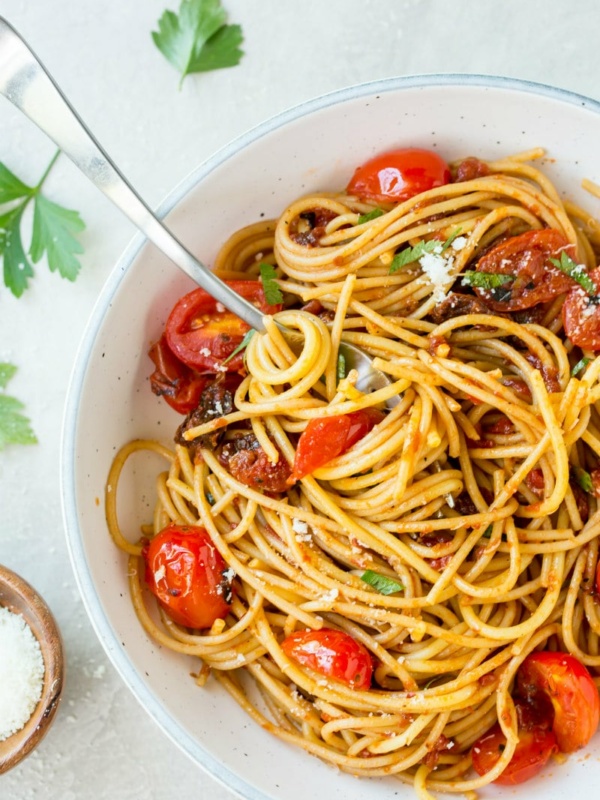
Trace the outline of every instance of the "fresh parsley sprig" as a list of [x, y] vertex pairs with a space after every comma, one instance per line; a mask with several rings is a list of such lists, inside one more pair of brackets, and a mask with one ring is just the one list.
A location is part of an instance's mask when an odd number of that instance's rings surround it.
[[231, 361], [236, 355], [246, 349], [252, 337], [256, 333], [256, 329], [249, 329], [240, 343], [232, 352], [229, 356], [222, 361], [222, 365], [224, 365]]
[[268, 305], [277, 305], [283, 302], [283, 295], [277, 281], [277, 274], [275, 268], [269, 263], [262, 262], [259, 266], [260, 274], [266, 301]]
[[572, 378], [576, 376], [581, 372], [585, 370], [585, 369], [592, 359], [588, 357], [582, 357], [573, 367], [570, 374]]
[[[49, 200], [41, 194], [42, 188], [60, 153], [58, 150], [37, 185], [32, 187], [25, 184], [0, 162], [0, 257], [3, 262], [4, 283], [16, 297], [20, 297], [28, 286], [29, 279], [34, 276], [32, 263], [37, 264], [45, 254], [50, 270], [71, 281], [75, 281], [81, 266], [75, 255], [83, 252], [83, 247], [75, 236], [86, 227], [77, 211], [68, 209]], [[22, 226], [25, 209], [32, 201], [34, 206], [33, 223], [30, 246], [27, 253], [23, 243]]]
[[594, 487], [590, 473], [578, 466], [572, 465], [571, 470], [572, 476], [578, 485], [588, 494], [594, 494]]
[[7, 395], [4, 391], [9, 382], [18, 369], [12, 364], [2, 362], [0, 366], [0, 450], [11, 444], [37, 444], [37, 439], [31, 427], [29, 419], [21, 413], [24, 406], [19, 400]]
[[235, 66], [240, 62], [244, 52], [239, 48], [243, 41], [241, 26], [227, 24], [227, 14], [219, 0], [182, 0], [178, 14], [170, 10], [166, 10], [158, 21], [158, 31], [152, 31], [153, 42], [163, 54], [181, 73], [180, 88], [186, 75]]
[[598, 292], [594, 283], [583, 264], [576, 264], [570, 256], [563, 250], [560, 255], [560, 259], [553, 258], [549, 259], [552, 264], [581, 285], [590, 296], [597, 296]]

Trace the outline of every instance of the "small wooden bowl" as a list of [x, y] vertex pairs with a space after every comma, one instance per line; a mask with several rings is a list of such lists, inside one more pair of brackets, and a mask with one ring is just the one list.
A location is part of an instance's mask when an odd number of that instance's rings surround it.
[[41, 698], [31, 717], [22, 729], [0, 743], [0, 774], [7, 771], [16, 765], [37, 746], [49, 729], [60, 700], [63, 685], [64, 671], [64, 662], [61, 636], [53, 615], [43, 599], [27, 582], [10, 570], [0, 565], [0, 607], [5, 607], [11, 612], [21, 614], [28, 624], [40, 645], [45, 667], [45, 673]]

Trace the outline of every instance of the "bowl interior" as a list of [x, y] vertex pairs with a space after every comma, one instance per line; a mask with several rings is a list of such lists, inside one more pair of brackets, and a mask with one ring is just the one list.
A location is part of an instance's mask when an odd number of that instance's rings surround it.
[[[170, 444], [179, 417], [150, 393], [147, 377], [151, 369], [145, 354], [151, 342], [157, 339], [173, 302], [193, 285], [163, 256], [138, 238], [117, 265], [97, 306], [79, 354], [66, 411], [63, 456], [64, 512], [74, 566], [89, 615], [108, 653], [131, 690], [163, 729], [196, 761], [245, 798], [284, 798], [294, 800], [310, 796], [351, 799], [412, 795], [412, 790], [390, 777], [363, 783], [275, 740], [258, 728], [214, 681], [199, 690], [188, 676], [196, 665], [148, 640], [133, 611], [128, 594], [125, 559], [108, 537], [101, 500], [110, 463], [117, 448], [130, 439], [149, 436]], [[564, 194], [594, 210], [599, 202], [582, 194], [580, 179], [600, 177], [600, 116], [594, 104], [568, 94], [508, 81], [450, 76], [386, 81], [338, 93], [276, 118], [232, 145], [190, 176], [162, 206], [172, 230], [209, 266], [222, 242], [236, 229], [263, 216], [277, 216], [291, 200], [311, 191], [345, 186], [355, 166], [386, 147], [411, 146], [435, 148], [448, 160], [472, 154], [491, 159], [540, 146], [547, 149], [546, 171]], [[154, 477], [162, 464], [141, 458], [129, 468], [118, 497], [121, 526], [136, 540], [140, 524], [151, 517]], [[554, 800], [572, 794], [574, 786], [590, 786], [600, 780], [600, 745], [596, 741], [587, 760], [578, 755], [526, 786], [530, 797]]]
[[22, 729], [6, 739], [0, 742], [0, 774], [13, 767], [37, 746], [49, 729], [59, 704], [63, 685], [64, 661], [61, 637], [53, 615], [43, 599], [28, 583], [13, 572], [0, 565], [0, 607], [4, 607], [13, 613], [22, 615], [40, 645], [45, 671], [41, 698], [29, 720]]

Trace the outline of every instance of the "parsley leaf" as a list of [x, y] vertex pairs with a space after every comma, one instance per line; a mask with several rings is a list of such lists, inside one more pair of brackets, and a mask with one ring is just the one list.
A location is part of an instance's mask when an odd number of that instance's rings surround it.
[[592, 479], [590, 473], [580, 467], [572, 465], [571, 470], [572, 475], [578, 485], [587, 493], [594, 494], [594, 489]]
[[570, 374], [572, 378], [574, 377], [584, 370], [590, 362], [592, 358], [586, 357], [582, 357], [573, 367]]
[[270, 264], [264, 262], [259, 264], [260, 276], [264, 291], [266, 301], [268, 305], [279, 305], [283, 300], [283, 295], [276, 281], [277, 275], [275, 268]]
[[419, 260], [425, 253], [444, 253], [460, 233], [462, 228], [458, 227], [443, 243], [436, 239], [418, 242], [414, 247], [409, 247], [396, 254], [393, 259], [389, 270], [389, 274], [393, 274], [404, 267]]
[[384, 214], [384, 210], [376, 208], [371, 211], [365, 214], [359, 215], [357, 222], [358, 225], [371, 221], [378, 218]]
[[482, 535], [483, 538], [491, 538], [491, 536], [493, 529], [493, 524], [489, 524], [486, 528]]
[[[0, 450], [11, 444], [33, 444], [38, 441], [31, 428], [29, 419], [19, 412], [25, 407], [20, 401], [7, 395], [1, 390], [0, 395]], [[16, 371], [16, 367], [8, 363], [0, 363], [0, 389], [4, 390]]]
[[505, 284], [514, 280], [514, 276], [506, 274], [482, 272], [476, 271], [466, 271], [463, 275], [462, 285], [475, 287], [489, 290], [498, 288]]
[[368, 584], [382, 594], [387, 595], [393, 594], [404, 589], [403, 585], [397, 581], [384, 575], [367, 569], [361, 576], [361, 580]]
[[346, 359], [342, 353], [338, 353], [337, 364], [337, 380], [340, 381], [346, 378]]
[[221, 5], [220, 0], [181, 0], [178, 16], [174, 11], [166, 10], [158, 22], [158, 31], [152, 31], [153, 42], [163, 54], [181, 73], [180, 85], [188, 74], [230, 67], [238, 64], [243, 54], [240, 45], [244, 41], [240, 25], [227, 25], [227, 14]]
[[[4, 283], [16, 297], [20, 297], [28, 286], [28, 280], [34, 276], [32, 263], [37, 264], [45, 253], [51, 271], [58, 271], [61, 276], [74, 281], [81, 267], [74, 254], [84, 252], [81, 244], [74, 238], [74, 234], [80, 233], [85, 226], [78, 213], [50, 201], [41, 194], [42, 187], [60, 152], [56, 152], [37, 186], [28, 187], [4, 165], [0, 162], [0, 206], [7, 206], [0, 215], [0, 257], [3, 261], [3, 271]], [[30, 202], [34, 203], [33, 225], [29, 253], [25, 249], [22, 237], [22, 226], [24, 211]]]
[[240, 343], [232, 352], [227, 358], [222, 361], [222, 365], [226, 364], [230, 361], [239, 353], [246, 348], [249, 343], [252, 336], [256, 333], [256, 329], [250, 329], [245, 335], [243, 339]]
[[596, 287], [586, 270], [584, 264], [576, 264], [564, 250], [561, 253], [560, 260], [553, 258], [549, 259], [551, 263], [574, 280], [579, 283], [590, 296], [596, 296], [597, 292]]

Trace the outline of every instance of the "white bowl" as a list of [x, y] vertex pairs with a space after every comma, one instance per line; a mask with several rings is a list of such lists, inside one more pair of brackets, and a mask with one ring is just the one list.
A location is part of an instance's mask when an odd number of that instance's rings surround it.
[[[192, 284], [164, 257], [138, 235], [115, 267], [96, 307], [79, 352], [66, 407], [62, 470], [64, 513], [72, 560], [87, 611], [102, 643], [122, 677], [149, 714], [188, 755], [231, 789], [250, 799], [326, 797], [330, 800], [356, 800], [413, 796], [413, 789], [393, 779], [356, 780], [281, 742], [256, 726], [214, 681], [202, 691], [187, 676], [191, 662], [150, 642], [137, 620], [129, 598], [125, 560], [108, 535], [100, 502], [114, 450], [133, 437], [155, 437], [169, 443], [180, 418], [150, 393], [147, 378], [151, 367], [144, 353], [158, 337], [171, 306]], [[447, 160], [469, 155], [493, 158], [538, 146], [546, 147], [549, 159], [545, 169], [563, 192], [591, 208], [596, 202], [580, 190], [581, 178], [600, 179], [600, 104], [574, 94], [534, 84], [496, 78], [445, 75], [391, 79], [336, 92], [279, 115], [235, 141], [191, 174], [169, 197], [160, 209], [172, 229], [206, 263], [211, 264], [219, 246], [234, 230], [265, 215], [274, 217], [294, 198], [311, 190], [344, 187], [356, 165], [385, 148], [413, 145], [437, 149]], [[557, 800], [600, 784], [600, 741], [597, 735], [588, 760], [579, 754], [516, 791], [532, 799]], [[153, 464], [144, 475], [139, 470], [122, 491], [121, 519], [134, 525], [149, 516], [143, 500], [153, 481]], [[489, 789], [486, 793], [506, 795], [507, 791]]]

